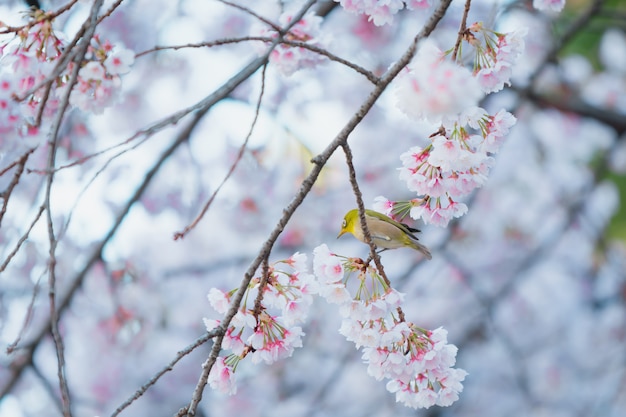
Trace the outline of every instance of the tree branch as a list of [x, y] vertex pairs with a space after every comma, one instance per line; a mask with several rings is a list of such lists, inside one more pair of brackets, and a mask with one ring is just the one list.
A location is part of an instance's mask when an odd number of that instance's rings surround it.
[[111, 417], [115, 417], [140, 397], [166, 373], [172, 371], [175, 365], [183, 358], [200, 346], [220, 334], [221, 329], [218, 328], [200, 337], [194, 342], [177, 353], [174, 359], [169, 362], [168, 365], [163, 368], [159, 371], [149, 380], [143, 385], [130, 397], [116, 409], [114, 411], [111, 415]]
[[[390, 83], [410, 61], [415, 54], [418, 42], [432, 32], [445, 13], [452, 0], [442, 0], [439, 6], [396, 64], [390, 68], [363, 103], [360, 108], [352, 117], [331, 143], [318, 155], [312, 159], [313, 167], [310, 173], [302, 182], [298, 191], [291, 201], [283, 211], [283, 215], [262, 246], [257, 256], [252, 262], [245, 273], [238, 290], [232, 297], [230, 307], [220, 325], [224, 333], [229, 326], [239, 307], [247, 287], [263, 259], [268, 258], [274, 244], [299, 206], [304, 200], [315, 183], [322, 169], [328, 160], [340, 146], [347, 142], [348, 136], [363, 119]], [[217, 336], [210, 355], [203, 366], [203, 370], [189, 405], [178, 412], [179, 417], [195, 415], [197, 407], [202, 398], [202, 393], [207, 383], [209, 373], [219, 354], [223, 340], [223, 336]], [[302, 16], [294, 16], [294, 22], [298, 21]], [[310, 1], [306, 4], [309, 6], [314, 2]]]
[[206, 213], [217, 195], [225, 183], [226, 183], [233, 173], [241, 160], [247, 147], [250, 138], [253, 133], [258, 120], [261, 104], [265, 89], [265, 72], [267, 67], [267, 63], [262, 67], [261, 80], [261, 88], [257, 102], [253, 121], [235, 160], [231, 165], [231, 167], [222, 181], [214, 191], [197, 216], [190, 224], [185, 227], [183, 231], [175, 233], [174, 240], [182, 239], [199, 223]]
[[[60, 298], [56, 309], [59, 315], [68, 307], [74, 295], [91, 269], [102, 257], [102, 253], [105, 247], [115, 235], [132, 207], [143, 195], [165, 162], [177, 150], [179, 146], [187, 141], [195, 128], [208, 110], [208, 108], [195, 114], [192, 120], [183, 128], [174, 141], [160, 156], [150, 170], [148, 170], [143, 180], [118, 214], [109, 230], [96, 247], [81, 270], [70, 280], [70, 286]], [[34, 353], [44, 338], [50, 332], [51, 324], [49, 320], [42, 328], [38, 330], [29, 342], [25, 344], [28, 350], [18, 358], [14, 359], [10, 367], [11, 373], [0, 390], [0, 398], [7, 394], [15, 385], [24, 369], [32, 362]]]
[[[48, 278], [50, 313], [50, 329], [53, 337], [57, 358], [57, 373], [61, 396], [64, 417], [72, 417], [71, 405], [65, 370], [64, 344], [59, 329], [59, 313], [56, 302], [56, 249], [58, 242], [55, 236], [50, 197], [51, 197], [59, 130], [69, 103], [71, 91], [76, 82], [80, 66], [76, 65], [73, 69], [68, 83], [68, 87], [64, 93], [52, 124], [49, 143], [50, 148], [48, 156], [47, 167], [49, 171], [47, 178], [45, 189], [44, 205], [46, 213], [49, 244]], [[86, 29], [85, 35], [77, 45], [77, 51], [75, 55], [79, 62], [83, 60], [92, 37], [96, 29], [95, 20], [104, 0], [94, 0], [89, 16], [83, 25]]]
[[456, 61], [458, 52], [460, 51], [462, 41], [466, 33], [467, 29], [467, 18], [470, 10], [471, 4], [471, 0], [466, 0], [464, 10], [461, 21], [458, 33], [457, 39], [453, 48], [452, 61]]

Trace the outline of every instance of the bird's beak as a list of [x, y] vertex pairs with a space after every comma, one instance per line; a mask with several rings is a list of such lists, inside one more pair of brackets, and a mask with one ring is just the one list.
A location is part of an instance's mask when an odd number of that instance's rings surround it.
[[337, 239], [347, 232], [347, 230], [343, 229], [339, 232], [339, 233], [337, 237]]

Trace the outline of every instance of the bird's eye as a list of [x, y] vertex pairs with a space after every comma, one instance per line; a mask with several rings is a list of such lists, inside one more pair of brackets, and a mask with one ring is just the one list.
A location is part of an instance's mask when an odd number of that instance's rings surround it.
[[347, 223], [345, 219], [344, 219], [342, 223], [342, 228], [345, 228], [347, 225]]

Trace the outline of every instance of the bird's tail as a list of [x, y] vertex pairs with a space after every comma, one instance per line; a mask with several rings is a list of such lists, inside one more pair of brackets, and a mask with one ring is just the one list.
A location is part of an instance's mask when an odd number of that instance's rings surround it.
[[411, 240], [411, 247], [416, 250], [422, 253], [428, 260], [432, 260], [432, 255], [429, 249], [425, 246], [418, 242], [414, 240]]

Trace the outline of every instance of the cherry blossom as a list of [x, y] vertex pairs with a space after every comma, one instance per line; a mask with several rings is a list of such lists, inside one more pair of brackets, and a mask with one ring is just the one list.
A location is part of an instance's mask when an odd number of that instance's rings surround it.
[[483, 39], [482, 43], [474, 37], [471, 43], [475, 48], [476, 52], [474, 67], [474, 73], [478, 80], [483, 92], [488, 93], [496, 92], [502, 90], [505, 85], [510, 85], [510, 79], [512, 74], [512, 70], [524, 50], [525, 45], [523, 40], [527, 33], [526, 28], [519, 29], [508, 33], [501, 34], [488, 30], [480, 23], [475, 23], [470, 27], [470, 31], [479, 34]]
[[[458, 395], [463, 389], [462, 382], [467, 374], [464, 370], [454, 368], [458, 348], [447, 343], [447, 332], [442, 327], [429, 332], [396, 317], [404, 298], [402, 294], [389, 287], [372, 265], [364, 268], [361, 260], [347, 258], [342, 261], [347, 278], [345, 282], [328, 282], [326, 276], [319, 276], [320, 295], [333, 304], [339, 304], [343, 319], [339, 331], [347, 339], [363, 350], [362, 358], [367, 366], [367, 373], [378, 380], [389, 379], [386, 385], [388, 391], [396, 394], [396, 400], [412, 408], [428, 408], [434, 405], [449, 406], [458, 399]], [[342, 259], [332, 253], [323, 245], [315, 249], [315, 258], [320, 257], [319, 264], [331, 263], [328, 258]], [[355, 296], [351, 296], [348, 290], [349, 281], [353, 274], [358, 275]], [[341, 286], [347, 296], [340, 300], [331, 295]], [[332, 291], [324, 292], [325, 287], [333, 287]], [[320, 268], [319, 270], [323, 275], [326, 271]]]
[[417, 56], [404, 72], [397, 79], [395, 83], [395, 94], [398, 108], [407, 115], [416, 120], [425, 119], [433, 123], [440, 122], [444, 116], [455, 116], [468, 108], [476, 105], [483, 95], [476, 79], [469, 70], [450, 61], [445, 59], [442, 51], [434, 45], [433, 41], [425, 41], [421, 45]]
[[[325, 62], [325, 57], [305, 48], [299, 47], [295, 47], [281, 43], [274, 48], [270, 55], [269, 59], [283, 75], [289, 76], [301, 69], [314, 67], [319, 64]], [[296, 23], [285, 36], [286, 40], [291, 41], [304, 42], [313, 46], [324, 46], [326, 41], [322, 41], [320, 27], [322, 20], [319, 16], [309, 13]], [[277, 32], [271, 28], [263, 27], [259, 27], [255, 30], [255, 34], [261, 36], [268, 36], [274, 38], [278, 37]], [[292, 22], [292, 13], [285, 12], [278, 18], [280, 26], [285, 26]], [[258, 52], [264, 52], [265, 48], [261, 47]]]
[[[302, 347], [302, 338], [305, 334], [299, 324], [306, 320], [312, 300], [312, 294], [317, 291], [313, 276], [308, 273], [305, 254], [295, 253], [287, 259], [275, 262], [268, 272], [267, 280], [264, 286], [261, 278], [254, 279], [246, 290], [245, 302], [238, 310], [224, 336], [223, 348], [232, 352], [225, 358], [220, 356], [211, 370], [209, 381], [212, 388], [231, 394], [237, 392], [233, 375], [238, 364], [248, 356], [253, 364], [262, 362], [269, 364], [291, 356], [296, 348]], [[213, 287], [209, 292], [208, 299], [212, 308], [218, 313], [224, 315], [230, 308], [231, 297], [236, 289], [226, 293]], [[220, 325], [220, 320], [203, 318], [207, 331], [211, 331]], [[256, 304], [259, 290], [263, 292], [259, 299], [261, 304]]]
[[134, 54], [131, 50], [121, 47], [117, 47], [108, 55], [103, 64], [109, 74], [114, 75], [124, 74], [129, 72], [131, 67], [134, 62]]
[[396, 14], [405, 7], [410, 10], [424, 9], [429, 8], [432, 2], [429, 0], [411, 0], [407, 1], [399, 0], [335, 0], [348, 12], [356, 14], [364, 14], [368, 16], [368, 20], [377, 26], [392, 24], [395, 13]]
[[219, 357], [211, 369], [208, 380], [209, 385], [214, 389], [218, 390], [223, 393], [232, 395], [236, 393], [237, 389], [234, 373], [234, 369], [228, 364], [226, 359], [222, 357]]

